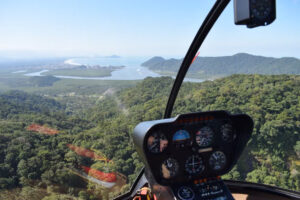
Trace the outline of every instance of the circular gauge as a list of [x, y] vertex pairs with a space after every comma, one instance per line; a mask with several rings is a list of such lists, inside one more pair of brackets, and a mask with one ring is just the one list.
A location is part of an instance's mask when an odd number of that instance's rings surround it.
[[269, 0], [251, 0], [250, 8], [252, 12], [252, 13], [255, 17], [259, 19], [263, 19], [267, 18], [271, 11], [271, 1]]
[[198, 155], [193, 155], [189, 157], [188, 158], [185, 163], [185, 170], [190, 174], [196, 174], [200, 173], [204, 170], [204, 166], [202, 158]]
[[202, 128], [196, 133], [196, 143], [201, 147], [206, 147], [210, 145], [211, 145], [211, 144], [213, 140], [213, 135], [214, 135], [213, 131], [210, 127], [206, 126]]
[[185, 130], [179, 130], [174, 134], [172, 139], [175, 146], [178, 147], [184, 147], [188, 145], [191, 145], [190, 134]]
[[176, 176], [177, 172], [178, 172], [179, 166], [178, 162], [174, 159], [173, 158], [169, 158], [163, 162], [161, 166], [161, 171], [163, 178], [168, 179], [172, 178], [172, 177]]
[[154, 132], [152, 133], [151, 133], [147, 140], [147, 147], [150, 152], [155, 153], [159, 153], [163, 152], [166, 148], [168, 144], [168, 141], [165, 135], [161, 132]]
[[232, 125], [228, 123], [224, 124], [221, 127], [222, 139], [227, 142], [231, 142], [235, 137]]
[[182, 186], [184, 187], [179, 188], [178, 193], [177, 193], [179, 198], [182, 200], [190, 200], [194, 199], [195, 194], [194, 193], [192, 189], [186, 186]]
[[214, 170], [219, 171], [217, 170], [221, 170], [225, 167], [226, 163], [226, 158], [225, 154], [221, 151], [217, 151], [212, 154], [211, 155], [209, 159], [209, 164], [212, 168]]

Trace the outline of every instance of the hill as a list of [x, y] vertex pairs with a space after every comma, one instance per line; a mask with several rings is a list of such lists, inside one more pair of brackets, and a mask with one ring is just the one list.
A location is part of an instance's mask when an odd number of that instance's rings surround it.
[[44, 112], [57, 111], [62, 110], [65, 108], [60, 103], [55, 101], [56, 100], [45, 98], [43, 97], [38, 95], [30, 94], [20, 91], [14, 90], [16, 91], [11, 91], [0, 94], [0, 117], [2, 118], [6, 118], [10, 116], [21, 114], [38, 113], [40, 114]]
[[[160, 77], [158, 78], [147, 78], [133, 87], [124, 89], [113, 94], [104, 96], [91, 108], [87, 108], [78, 115], [64, 113], [66, 109], [57, 102], [51, 99], [36, 95], [14, 91], [0, 95], [0, 111], [6, 114], [1, 117], [0, 126], [0, 189], [12, 189], [21, 188], [20, 194], [28, 194], [26, 199], [32, 199], [27, 191], [39, 191], [47, 188], [48, 194], [42, 191], [35, 194], [53, 195], [60, 193], [73, 196], [79, 196], [84, 193], [90, 199], [104, 199], [107, 191], [91, 182], [86, 182], [70, 170], [75, 169], [80, 170], [80, 165], [101, 170], [106, 169], [126, 175], [128, 184], [109, 196], [120, 194], [130, 187], [143, 165], [138, 156], [133, 144], [131, 136], [133, 129], [139, 122], [147, 120], [161, 119], [167, 100], [173, 80], [169, 77]], [[299, 191], [300, 187], [300, 170], [298, 165], [300, 158], [300, 143], [299, 138], [300, 126], [300, 76], [294, 75], [233, 75], [228, 77], [200, 83], [184, 83], [177, 99], [173, 114], [201, 111], [216, 110], [227, 110], [233, 114], [246, 113], [254, 119], [254, 132], [240, 160], [232, 171], [222, 178], [242, 180], [261, 183]], [[99, 152], [115, 163], [107, 166], [103, 161], [95, 160], [76, 154], [67, 147], [71, 145]], [[46, 135], [31, 131], [27, 128], [34, 123], [58, 130], [60, 134]], [[127, 108], [128, 112], [122, 112], [120, 104]], [[42, 108], [51, 110], [45, 113]]]
[[[174, 107], [173, 116], [180, 113], [184, 113], [200, 111], [221, 110], [226, 110], [234, 114], [245, 113], [251, 116], [254, 121], [254, 129], [252, 137], [236, 167], [227, 175], [223, 178], [255, 182], [282, 187], [287, 189], [300, 190], [300, 169], [298, 163], [300, 159], [300, 142], [299, 138], [300, 128], [300, 102], [298, 97], [300, 96], [300, 76], [292, 75], [233, 75], [228, 77], [200, 83], [184, 83]], [[121, 98], [125, 105], [130, 109], [131, 117], [136, 119], [136, 123], [147, 120], [162, 119], [168, 95], [173, 81], [171, 78], [161, 78], [148, 78], [134, 88], [124, 90], [121, 94]]]
[[[277, 58], [258, 56], [253, 55], [244, 53], [240, 53], [232, 56], [212, 57], [198, 57], [194, 62], [189, 71], [187, 75], [188, 77], [205, 79], [228, 76], [234, 74], [274, 74], [272, 75], [281, 74], [300, 74], [300, 60], [296, 58], [288, 57], [281, 58]], [[154, 57], [149, 60], [143, 63], [142, 62], [142, 66], [148, 67], [149, 69], [161, 74], [170, 75], [174, 75], [178, 70], [182, 62], [182, 59], [165, 59], [161, 57]]]

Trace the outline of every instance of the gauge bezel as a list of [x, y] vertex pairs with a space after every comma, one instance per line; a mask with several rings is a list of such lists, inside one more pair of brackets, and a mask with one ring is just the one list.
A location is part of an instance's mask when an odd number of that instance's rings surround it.
[[[233, 142], [236, 138], [236, 131], [231, 121], [224, 121], [224, 123], [220, 126], [220, 130], [219, 130], [221, 134], [222, 140], [225, 142], [229, 143]], [[231, 127], [231, 136], [228, 141], [226, 138], [225, 140], [224, 136], [222, 128], [223, 129], [222, 127], [226, 125], [230, 125]]]
[[[172, 145], [175, 145], [177, 149], [189, 147], [193, 144], [193, 137], [191, 137], [191, 133], [185, 129], [179, 129], [175, 132], [174, 133], [172, 137], [172, 140], [171, 141]], [[174, 136], [177, 134], [178, 134], [179, 131], [183, 131], [187, 133], [189, 136], [189, 138], [182, 141], [181, 142], [174, 140]]]
[[[205, 169], [205, 165], [203, 164], [205, 164], [202, 157], [200, 155], [196, 154], [193, 154], [191, 155], [186, 159], [185, 164], [185, 168], [184, 168], [186, 172], [190, 175], [198, 175], [202, 173]], [[198, 171], [197, 169], [196, 172], [191, 172], [187, 170], [187, 166], [188, 162], [189, 159], [193, 157], [198, 157], [201, 162], [201, 165], [197, 168], [201, 170]]]
[[[227, 158], [226, 154], [222, 151], [218, 150], [219, 151], [213, 151], [210, 156], [208, 161], [209, 161], [208, 163], [212, 170], [216, 171], [220, 171], [224, 169], [226, 167], [227, 163]], [[212, 159], [214, 154], [215, 154], [217, 153], [221, 153], [225, 160], [225, 164], [224, 162], [221, 167], [219, 169], [215, 169], [215, 163], [214, 165], [213, 167], [211, 163], [211, 159]]]
[[[146, 140], [147, 142], [147, 149], [150, 153], [155, 154], [160, 154], [162, 153], [168, 148], [170, 141], [169, 141], [164, 133], [160, 131], [154, 131], [156, 132], [151, 132], [153, 133], [149, 134]], [[155, 134], [159, 134], [160, 136], [161, 137], [161, 136], [165, 137], [166, 141], [167, 139], [167, 144], [165, 148], [163, 148], [163, 150], [158, 152], [154, 152], [149, 149], [149, 145], [148, 141], [149, 143], [149, 138]], [[161, 138], [159, 139], [161, 140]]]
[[[200, 128], [199, 129], [195, 134], [195, 141], [197, 145], [201, 148], [203, 148], [211, 146], [214, 141], [215, 135], [214, 137], [215, 133], [214, 130], [208, 125], [206, 125]], [[211, 132], [209, 140], [209, 143], [207, 144], [199, 144], [199, 140], [198, 142], [197, 137], [199, 137], [204, 136], [204, 132], [202, 132], [200, 131], [204, 129], [209, 129]], [[199, 133], [201, 134], [198, 134]]]
[[[195, 194], [191, 188], [186, 186], [183, 186], [179, 188], [177, 192], [178, 197], [183, 200], [190, 200], [194, 199], [195, 195]], [[193, 194], [192, 197], [188, 198], [184, 198], [180, 195], [180, 191], [184, 188], [188, 188], [191, 192]]]
[[[167, 180], [175, 178], [177, 176], [180, 169], [180, 168], [179, 164], [177, 160], [171, 157], [170, 157], [166, 159], [161, 163], [160, 171], [162, 178], [166, 179]], [[163, 171], [162, 167], [167, 160], [172, 160], [175, 164], [177, 166], [175, 174], [171, 176], [171, 174], [169, 178], [164, 177]]]

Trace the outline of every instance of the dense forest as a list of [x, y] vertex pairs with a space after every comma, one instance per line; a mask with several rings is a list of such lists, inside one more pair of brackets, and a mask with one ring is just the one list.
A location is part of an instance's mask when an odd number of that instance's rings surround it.
[[49, 76], [34, 76], [29, 78], [29, 82], [34, 86], [41, 87], [52, 86], [56, 81], [60, 80], [59, 78], [52, 76], [51, 76], [47, 75]]
[[[106, 199], [125, 191], [129, 189], [135, 178], [143, 166], [139, 159], [132, 142], [131, 135], [133, 128], [142, 121], [162, 118], [168, 95], [172, 84], [174, 80], [168, 76], [158, 78], [147, 78], [133, 87], [120, 90], [113, 94], [108, 92], [91, 107], [79, 111], [67, 112], [71, 110], [65, 102], [42, 96], [18, 91], [5, 92], [0, 95], [0, 177], [0, 199], [14, 199], [13, 195], [26, 199]], [[173, 115], [188, 112], [216, 110], [227, 110], [232, 113], [245, 113], [251, 116], [255, 123], [253, 134], [240, 160], [231, 172], [222, 178], [229, 179], [236, 179], [273, 185], [292, 190], [300, 190], [300, 141], [299, 137], [300, 129], [300, 76], [294, 75], [233, 75], [225, 78], [199, 83], [184, 83], [175, 105]], [[109, 190], [77, 175], [83, 170], [82, 165], [105, 172], [116, 172], [127, 177], [127, 184], [123, 184], [116, 190]], [[96, 153], [103, 154], [105, 161], [96, 158]], [[44, 127], [36, 131], [32, 127]]]
[[[296, 58], [288, 57], [281, 58], [277, 58], [258, 56], [253, 55], [244, 53], [239, 53], [231, 56], [209, 57], [204, 57], [200, 56], [194, 61], [187, 75], [189, 77], [194, 78], [209, 79], [219, 77], [223, 77], [234, 74], [300, 74], [300, 60]], [[182, 59], [165, 59], [161, 57], [153, 57], [141, 65], [147, 67], [152, 70], [161, 74], [174, 75], [178, 70], [182, 62]]]

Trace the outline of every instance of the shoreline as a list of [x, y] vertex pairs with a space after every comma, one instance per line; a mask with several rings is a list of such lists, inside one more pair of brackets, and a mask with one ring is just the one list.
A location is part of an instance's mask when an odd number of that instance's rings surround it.
[[[165, 76], [165, 74], [158, 73], [147, 68], [148, 67], [141, 66], [139, 60], [133, 60], [121, 58], [124, 60], [119, 60], [115, 58], [110, 64], [110, 59], [106, 60], [106, 59], [101, 63], [108, 65], [108, 67], [115, 67], [113, 68], [108, 68], [112, 70], [109, 75], [105, 74], [107, 76], [98, 75], [100, 76], [90, 76], [92, 75], [85, 76], [79, 73], [73, 74], [50, 74], [53, 76], [59, 78], [70, 79], [105, 80], [142, 80], [148, 77], [156, 77]], [[86, 66], [87, 70], [97, 70], [92, 67], [94, 65], [83, 64], [76, 62], [76, 57], [66, 59], [63, 63], [70, 66], [78, 67], [82, 66]], [[45, 68], [41, 70], [23, 74], [26, 76], [43, 76], [48, 75], [44, 72], [54, 71], [50, 69]], [[183, 82], [202, 82], [206, 80], [192, 77], [186, 77]], [[174, 79], [176, 74], [167, 74]], [[82, 63], [87, 62], [83, 60]], [[122, 66], [120, 69], [120, 64]], [[118, 66], [116, 67], [113, 66]]]
[[72, 60], [74, 59], [68, 59], [64, 61], [64, 65], [65, 64], [76, 66], [80, 66], [85, 64], [83, 64], [77, 63]]

